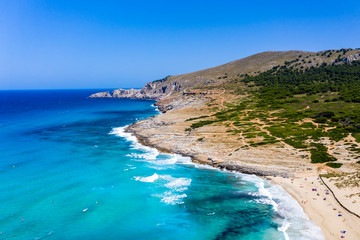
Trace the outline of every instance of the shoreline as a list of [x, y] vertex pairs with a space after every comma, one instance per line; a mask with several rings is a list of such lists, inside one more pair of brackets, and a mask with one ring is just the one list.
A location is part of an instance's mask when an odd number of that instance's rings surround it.
[[[258, 196], [263, 196], [268, 198], [266, 204], [271, 204], [275, 215], [279, 215], [272, 220], [279, 225], [277, 230], [283, 234], [285, 240], [289, 240], [289, 234], [301, 234], [302, 239], [310, 239], [310, 233], [308, 230], [310, 229], [317, 233], [317, 237], [311, 239], [324, 239], [321, 228], [308, 218], [308, 217], [296, 200], [283, 188], [277, 184], [273, 184], [269, 178], [252, 174], [245, 173], [224, 168], [221, 168], [200, 162], [194, 161], [192, 157], [179, 154], [173, 152], [160, 149], [152, 145], [147, 145], [133, 133], [126, 130], [131, 125], [120, 127], [123, 133], [128, 134], [128, 136], [120, 135], [134, 144], [134, 148], [146, 151], [151, 151], [148, 149], [153, 149], [159, 153], [170, 155], [177, 157], [186, 158], [197, 168], [203, 168], [221, 172], [225, 174], [233, 174], [240, 177], [246, 181], [251, 182], [257, 186], [259, 192], [255, 193]], [[287, 232], [290, 226], [296, 226], [297, 221], [303, 223], [302, 220], [305, 220], [304, 224], [300, 224], [302, 230], [299, 230], [298, 226], [292, 229], [296, 232], [291, 233]], [[283, 208], [278, 206], [292, 206], [295, 208]], [[294, 213], [298, 213], [295, 218], [292, 217]], [[281, 222], [277, 219], [280, 215]], [[294, 202], [297, 205], [293, 206]], [[138, 148], [140, 144], [142, 147]], [[267, 185], [270, 184], [270, 187]], [[273, 200], [276, 199], [276, 202]]]
[[[358, 227], [359, 218], [350, 213], [339, 204], [327, 187], [326, 187], [318, 176], [313, 176], [309, 175], [307, 176], [298, 176], [294, 178], [270, 177], [272, 183], [279, 185], [295, 199], [303, 209], [306, 214], [316, 225], [320, 226], [325, 237], [325, 239], [339, 239], [342, 235], [346, 239], [360, 239], [360, 230]], [[316, 188], [316, 192], [312, 190]], [[341, 232], [346, 231], [346, 234]]]
[[[320, 227], [325, 239], [339, 239], [343, 237], [346, 239], [360, 239], [360, 230], [359, 225], [360, 219], [346, 211], [335, 199], [331, 193], [325, 196], [327, 200], [324, 200], [323, 193], [326, 187], [318, 182], [317, 177], [313, 172], [304, 176], [296, 173], [287, 175], [284, 175], [287, 177], [274, 177], [274, 175], [278, 176], [278, 173], [265, 172], [260, 169], [253, 168], [249, 170], [243, 168], [237, 163], [235, 168], [227, 168], [227, 166], [218, 164], [211, 161], [200, 161], [193, 155], [187, 154], [182, 149], [169, 148], [163, 148], [155, 144], [151, 143], [150, 139], [144, 136], [139, 134], [131, 128], [133, 124], [126, 127], [125, 131], [134, 135], [140, 144], [157, 149], [158, 151], [166, 153], [175, 153], [186, 157], [190, 157], [193, 162], [211, 166], [223, 170], [228, 170], [246, 174], [253, 174], [259, 177], [269, 180], [271, 184], [279, 185], [296, 200], [310, 220], [316, 225]], [[315, 185], [315, 183], [318, 190], [315, 196], [311, 190]], [[321, 196], [319, 191], [323, 191]], [[341, 217], [337, 215], [341, 213]], [[156, 115], [150, 118], [150, 119], [155, 117]], [[163, 116], [166, 114], [160, 114]]]

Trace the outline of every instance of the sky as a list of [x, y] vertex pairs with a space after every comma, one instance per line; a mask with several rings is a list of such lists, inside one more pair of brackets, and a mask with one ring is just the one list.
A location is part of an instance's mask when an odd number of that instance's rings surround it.
[[59, 89], [100, 88], [140, 88], [147, 82], [160, 79], [166, 76], [186, 73], [213, 67], [263, 51], [298, 50], [315, 51], [345, 48], [360, 48], [360, 0], [336, 1], [329, 0], [275, 1], [265, 1], [255, 0], [249, 1], [211, 0], [201, 1], [191, 0], [171, 1], [153, 0], [149, 1], [71, 0], [0, 0], [0, 89]]

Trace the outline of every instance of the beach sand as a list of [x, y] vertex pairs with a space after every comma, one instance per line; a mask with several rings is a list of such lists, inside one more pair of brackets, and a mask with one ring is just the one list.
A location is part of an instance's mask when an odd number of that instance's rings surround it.
[[[324, 235], [326, 240], [339, 239], [350, 239], [355, 240], [360, 238], [360, 218], [355, 216], [339, 205], [339, 204], [328, 189], [317, 176], [299, 176], [295, 178], [271, 177], [270, 178], [273, 184], [277, 184], [281, 186], [298, 201], [304, 211], [308, 216], [316, 225], [320, 226]], [[341, 195], [335, 195], [341, 202], [345, 196]], [[316, 192], [312, 190], [316, 188]], [[346, 231], [345, 234], [341, 232]]]

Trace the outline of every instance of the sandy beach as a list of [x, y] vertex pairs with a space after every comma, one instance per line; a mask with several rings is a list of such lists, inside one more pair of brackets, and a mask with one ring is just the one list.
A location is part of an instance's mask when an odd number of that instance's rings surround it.
[[[322, 182], [318, 176], [299, 176], [295, 178], [271, 177], [271, 181], [273, 184], [277, 184], [281, 186], [297, 200], [307, 215], [316, 225], [320, 226], [324, 235], [326, 240], [339, 239], [360, 239], [360, 219], [347, 211], [347, 210], [340, 206], [326, 186]], [[346, 197], [342, 195], [335, 195], [341, 201]]]

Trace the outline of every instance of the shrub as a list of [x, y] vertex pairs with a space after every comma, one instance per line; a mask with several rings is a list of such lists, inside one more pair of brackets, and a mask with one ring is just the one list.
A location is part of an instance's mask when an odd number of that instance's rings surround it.
[[206, 115], [204, 116], [203, 116], [192, 118], [187, 119], [184, 121], [193, 121], [194, 120], [210, 117]]
[[218, 121], [210, 120], [204, 120], [206, 121], [202, 121], [192, 124], [191, 127], [193, 129], [199, 128], [203, 126], [211, 124], [215, 122], [216, 122]]
[[315, 118], [314, 122], [319, 123], [326, 123], [327, 122], [327, 118], [325, 117], [319, 117]]
[[335, 158], [327, 153], [328, 152], [316, 150], [310, 150], [311, 154], [311, 163], [321, 163], [333, 161], [336, 161], [336, 158]]
[[290, 145], [295, 148], [307, 148], [307, 145], [303, 144], [303, 143], [301, 139], [296, 139], [296, 138], [294, 139], [285, 139], [284, 142]]
[[333, 168], [339, 168], [344, 164], [340, 163], [327, 163], [326, 165]]

